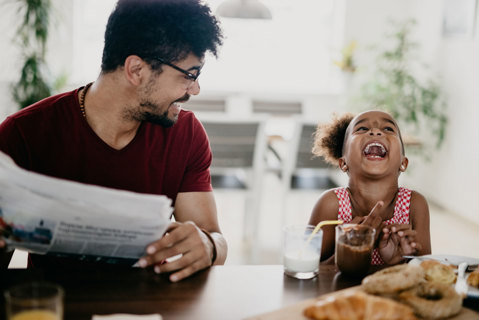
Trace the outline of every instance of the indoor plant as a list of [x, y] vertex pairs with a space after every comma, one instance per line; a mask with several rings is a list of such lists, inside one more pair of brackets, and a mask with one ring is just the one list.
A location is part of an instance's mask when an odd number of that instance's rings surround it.
[[441, 89], [438, 83], [431, 79], [421, 79], [413, 72], [419, 70], [418, 60], [414, 54], [419, 46], [411, 40], [411, 32], [416, 23], [413, 19], [393, 24], [396, 32], [389, 34], [383, 43], [391, 43], [390, 47], [384, 49], [377, 56], [375, 68], [370, 77], [361, 87], [360, 99], [368, 105], [384, 109], [393, 115], [401, 127], [408, 131], [412, 130], [416, 136], [422, 136], [422, 145], [427, 144], [426, 140], [434, 140], [438, 149], [444, 140], [447, 122], [446, 105], [441, 93]]
[[18, 8], [18, 13], [21, 18], [19, 26], [17, 30], [17, 36], [14, 40], [20, 47], [23, 63], [19, 79], [12, 87], [12, 93], [14, 101], [22, 108], [27, 106], [51, 95], [52, 91], [46, 75], [48, 71], [46, 66], [45, 59], [46, 45], [48, 36], [51, 8], [51, 0], [17, 0]]

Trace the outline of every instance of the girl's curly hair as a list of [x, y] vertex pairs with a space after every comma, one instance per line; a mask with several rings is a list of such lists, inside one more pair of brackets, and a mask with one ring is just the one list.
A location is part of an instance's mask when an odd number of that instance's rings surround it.
[[349, 124], [354, 117], [353, 113], [346, 113], [340, 116], [336, 114], [333, 115], [333, 121], [325, 124], [319, 124], [314, 135], [314, 140], [312, 152], [315, 156], [322, 157], [329, 163], [334, 165], [338, 165], [338, 161], [342, 156], [342, 152], [346, 130]]

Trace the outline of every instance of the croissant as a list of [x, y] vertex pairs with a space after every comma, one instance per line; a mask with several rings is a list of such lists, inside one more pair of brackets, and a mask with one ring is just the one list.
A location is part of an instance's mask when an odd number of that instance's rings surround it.
[[392, 300], [367, 294], [363, 292], [358, 291], [356, 292], [347, 292], [316, 301], [315, 304], [308, 307], [303, 312], [306, 317], [317, 320], [374, 320], [378, 319], [385, 320], [392, 320], [396, 319], [401, 320], [417, 319], [414, 315], [412, 309], [406, 306]]

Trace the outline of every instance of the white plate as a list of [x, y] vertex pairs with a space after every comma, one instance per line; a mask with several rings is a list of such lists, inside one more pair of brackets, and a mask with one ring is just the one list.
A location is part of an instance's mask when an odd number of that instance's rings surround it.
[[[411, 264], [419, 265], [422, 261], [427, 260], [435, 260], [445, 264], [449, 264], [451, 265], [458, 266], [460, 263], [465, 262], [469, 265], [479, 264], [479, 258], [451, 255], [424, 255], [416, 257], [409, 262]], [[479, 289], [468, 285], [468, 289], [467, 296], [470, 298], [479, 298]], [[466, 274], [466, 280], [469, 275], [470, 273]]]
[[479, 258], [467, 257], [463, 256], [451, 255], [425, 255], [421, 256], [415, 257], [421, 260], [436, 260], [442, 263], [447, 264], [451, 264], [457, 266], [461, 263], [465, 261], [469, 265], [479, 264]]

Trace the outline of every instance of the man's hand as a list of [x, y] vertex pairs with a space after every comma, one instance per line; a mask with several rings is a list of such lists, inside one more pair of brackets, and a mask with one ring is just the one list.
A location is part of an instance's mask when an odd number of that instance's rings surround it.
[[[157, 241], [150, 244], [146, 249], [147, 255], [140, 259], [139, 263], [141, 267], [154, 266], [155, 273], [162, 273], [176, 271], [169, 276], [170, 280], [175, 282], [185, 278], [200, 270], [211, 266], [214, 247], [212, 243], [203, 231], [192, 222], [179, 223], [173, 221], [170, 225], [164, 237]], [[169, 259], [173, 257], [177, 259]]]
[[[10, 262], [13, 252], [13, 250], [8, 251], [7, 244], [3, 237], [5, 236], [5, 230], [4, 228], [0, 226], [0, 270], [2, 269], [6, 269], [8, 266]], [[8, 234], [8, 230], [6, 233]]]
[[3, 252], [7, 250], [7, 244], [5, 240], [4, 241], [4, 237], [9, 237], [7, 236], [11, 234], [11, 228], [4, 222], [2, 218], [0, 218], [0, 252]]

